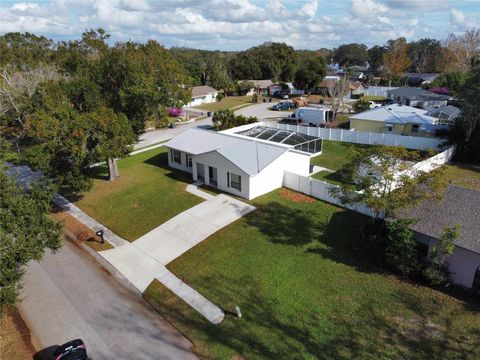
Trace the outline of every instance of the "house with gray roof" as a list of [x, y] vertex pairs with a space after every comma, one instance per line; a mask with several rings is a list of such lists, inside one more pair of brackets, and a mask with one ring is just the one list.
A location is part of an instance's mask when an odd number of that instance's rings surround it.
[[349, 118], [350, 122], [350, 129], [357, 131], [388, 133], [404, 135], [429, 137], [433, 137], [438, 129], [442, 128], [437, 122], [438, 119], [427, 115], [425, 110], [399, 104], [392, 104], [372, 109], [353, 115]]
[[419, 88], [411, 87], [402, 87], [397, 89], [387, 90], [387, 97], [391, 100], [399, 104], [401, 104], [428, 110], [429, 109], [446, 105], [448, 101], [452, 99], [452, 97], [445, 95], [441, 95], [430, 92]]
[[448, 264], [452, 282], [470, 288], [474, 288], [480, 291], [480, 191], [449, 185], [442, 199], [438, 200], [433, 199], [423, 202], [418, 206], [401, 212], [400, 216], [419, 220], [409, 227], [414, 231], [416, 240], [428, 248], [429, 254], [433, 247], [438, 247], [438, 240], [445, 226], [450, 227], [459, 224], [459, 235], [455, 242], [456, 247], [452, 255], [447, 258]]
[[284, 131], [254, 125], [243, 127], [237, 131], [230, 129], [226, 132], [218, 132], [194, 128], [186, 131], [171, 140], [165, 145], [168, 149], [168, 163], [170, 167], [190, 173], [194, 181], [200, 181], [212, 187], [249, 199], [262, 195], [282, 186], [285, 171], [296, 173], [308, 177], [310, 170], [310, 157], [321, 153], [321, 139], [290, 131]]
[[219, 91], [209, 86], [195, 86], [191, 88], [192, 95], [190, 102], [185, 105], [185, 107], [189, 107], [196, 106], [207, 103], [212, 103], [217, 101], [217, 96]]

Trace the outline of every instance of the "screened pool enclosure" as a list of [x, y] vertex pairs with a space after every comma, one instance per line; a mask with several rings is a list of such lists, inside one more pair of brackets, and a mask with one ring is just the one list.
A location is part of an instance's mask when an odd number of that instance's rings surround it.
[[322, 151], [322, 139], [320, 138], [300, 133], [295, 131], [278, 129], [265, 126], [256, 126], [247, 130], [236, 133], [236, 134], [258, 139], [279, 143], [293, 146], [295, 150], [297, 150], [314, 154], [318, 153]]

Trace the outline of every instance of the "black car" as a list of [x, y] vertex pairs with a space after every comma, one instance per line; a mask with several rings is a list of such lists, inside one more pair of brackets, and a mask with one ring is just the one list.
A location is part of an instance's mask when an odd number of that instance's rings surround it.
[[77, 339], [66, 343], [58, 347], [55, 351], [53, 355], [53, 360], [88, 360], [87, 352], [85, 344], [81, 339]]

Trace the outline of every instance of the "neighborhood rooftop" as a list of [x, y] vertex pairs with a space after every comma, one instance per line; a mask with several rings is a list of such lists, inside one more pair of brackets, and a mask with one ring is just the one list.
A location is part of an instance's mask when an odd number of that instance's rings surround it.
[[411, 87], [402, 87], [395, 89], [391, 90], [387, 90], [387, 93], [392, 94], [396, 96], [404, 97], [412, 99], [433, 100], [448, 100], [452, 97], [449, 96], [436, 94], [429, 91], [426, 91], [419, 88]]
[[425, 110], [420, 109], [404, 105], [392, 104], [393, 105], [384, 106], [376, 108], [357, 114], [351, 116], [352, 119], [365, 120], [384, 122], [395, 124], [404, 124], [409, 123], [429, 125], [433, 125], [437, 120], [436, 118], [424, 115], [425, 114]]
[[192, 92], [192, 98], [205, 96], [211, 93], [216, 93], [219, 91], [209, 86], [196, 86], [191, 88]]
[[442, 200], [432, 200], [426, 201], [414, 208], [402, 212], [401, 215], [405, 217], [418, 219], [418, 221], [410, 226], [411, 229], [419, 233], [435, 238], [439, 238], [444, 227], [459, 224], [459, 236], [455, 243], [456, 245], [480, 254], [480, 191], [449, 185]]

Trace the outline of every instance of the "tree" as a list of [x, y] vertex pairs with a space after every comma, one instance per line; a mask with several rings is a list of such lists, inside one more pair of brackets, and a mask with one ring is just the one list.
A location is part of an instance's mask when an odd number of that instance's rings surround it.
[[25, 192], [4, 172], [3, 165], [0, 165], [0, 183], [2, 198], [0, 206], [0, 313], [6, 305], [14, 304], [19, 294], [22, 285], [21, 281], [24, 274], [24, 267], [31, 260], [40, 261], [46, 249], [57, 250], [60, 246], [61, 226], [48, 217], [51, 201], [56, 189], [50, 183], [43, 181], [34, 184], [29, 191]]
[[363, 44], [352, 43], [350, 44], [344, 44], [335, 49], [333, 55], [333, 59], [342, 67], [358, 65], [363, 67], [369, 59], [367, 50], [367, 46]]
[[471, 70], [469, 79], [465, 83], [463, 87], [460, 91], [459, 96], [463, 103], [461, 115], [456, 120], [449, 134], [450, 140], [457, 145], [456, 156], [458, 160], [471, 162], [480, 164], [480, 65], [477, 65]]
[[[373, 146], [353, 153], [350, 162], [344, 169], [346, 180], [339, 188], [332, 190], [332, 195], [338, 198], [344, 204], [363, 204], [372, 210], [372, 220], [374, 224], [376, 219], [384, 220], [388, 218], [395, 218], [397, 211], [417, 204], [424, 199], [438, 196], [438, 191], [441, 186], [441, 170], [435, 170], [429, 173], [415, 170], [414, 165], [420, 157], [420, 152], [408, 150], [402, 147]], [[346, 184], [355, 184], [358, 191], [352, 192]]]
[[252, 116], [248, 117], [241, 115], [236, 116], [230, 109], [221, 109], [223, 110], [216, 111], [212, 119], [213, 124], [216, 130], [224, 130], [235, 127], [253, 123], [258, 122], [257, 118]]
[[353, 110], [358, 113], [361, 112], [366, 111], [370, 109], [370, 105], [369, 101], [363, 100], [364, 99], [360, 99], [354, 103], [353, 106]]
[[322, 57], [314, 57], [305, 60], [299, 67], [295, 74], [295, 83], [297, 88], [304, 89], [310, 94], [313, 89], [321, 82], [326, 75], [327, 67], [325, 59]]
[[431, 39], [425, 38], [408, 44], [408, 54], [410, 61], [410, 70], [413, 72], [437, 72], [440, 70], [439, 61], [439, 55], [441, 52], [441, 46], [440, 41], [435, 39]]
[[348, 73], [347, 73], [337, 81], [331, 82], [328, 88], [327, 88], [329, 96], [331, 97], [331, 106], [333, 114], [331, 119], [335, 119], [337, 113], [343, 107], [344, 103], [344, 99], [350, 89], [350, 79]]
[[393, 80], [398, 80], [405, 71], [410, 65], [410, 60], [408, 56], [408, 46], [406, 42], [405, 38], [399, 38], [395, 40], [389, 40], [387, 48], [387, 52], [383, 54], [382, 59], [382, 65], [385, 78], [388, 80], [390, 87]]
[[414, 221], [411, 219], [398, 219], [387, 223], [387, 231], [385, 257], [388, 264], [403, 275], [409, 275], [417, 271], [420, 267], [418, 260], [418, 256], [416, 248], [417, 244], [414, 239], [413, 232], [408, 228]]
[[383, 58], [383, 54], [388, 50], [383, 46], [376, 45], [369, 49], [368, 50], [369, 62], [374, 71], [375, 74], [380, 74], [380, 71], [382, 66]]
[[456, 71], [469, 71], [472, 66], [472, 59], [473, 59], [480, 54], [480, 29], [474, 29], [466, 31], [463, 35], [451, 34], [442, 42], [443, 48], [441, 59], [443, 60], [443, 71], [447, 72]]
[[236, 87], [236, 91], [238, 94], [243, 96], [247, 94], [251, 89], [255, 87], [255, 85], [252, 81], [248, 81], [245, 80], [238, 82]]
[[428, 86], [428, 88], [444, 87], [448, 88], [450, 93], [457, 97], [464, 88], [467, 81], [469, 77], [469, 73], [464, 71], [456, 71], [454, 72], [446, 73], [440, 75], [431, 82]]
[[0, 36], [0, 64], [0, 68], [9, 65], [15, 68], [20, 68], [24, 66], [35, 68], [39, 63], [49, 63], [54, 53], [53, 46], [53, 41], [43, 36], [39, 36], [29, 33], [10, 32]]

